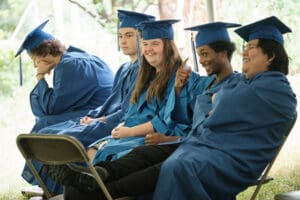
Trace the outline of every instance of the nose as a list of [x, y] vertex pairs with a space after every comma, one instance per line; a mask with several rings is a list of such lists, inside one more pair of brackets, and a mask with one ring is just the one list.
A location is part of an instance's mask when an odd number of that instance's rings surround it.
[[242, 53], [243, 56], [248, 55], [248, 49], [244, 49]]
[[205, 61], [205, 59], [204, 58], [200, 56], [199, 58], [199, 62], [203, 67], [203, 65]]
[[33, 63], [35, 68], [37, 68], [40, 62], [39, 59], [33, 59]]
[[148, 46], [144, 46], [144, 51], [148, 52], [152, 50], [153, 49], [151, 45], [146, 45]]
[[126, 39], [124, 37], [120, 37], [122, 38], [119, 38], [119, 43], [123, 45], [126, 44]]

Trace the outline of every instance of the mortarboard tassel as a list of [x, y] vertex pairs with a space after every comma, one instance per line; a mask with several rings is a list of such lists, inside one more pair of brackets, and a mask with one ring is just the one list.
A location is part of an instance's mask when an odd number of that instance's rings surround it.
[[193, 35], [193, 33], [191, 33], [191, 44], [193, 56], [194, 66], [194, 71], [197, 72], [199, 71], [197, 59], [195, 47]]
[[140, 67], [142, 63], [142, 58], [140, 46], [139, 33], [137, 30], [136, 35], [136, 43], [137, 53], [137, 57], [139, 64]]

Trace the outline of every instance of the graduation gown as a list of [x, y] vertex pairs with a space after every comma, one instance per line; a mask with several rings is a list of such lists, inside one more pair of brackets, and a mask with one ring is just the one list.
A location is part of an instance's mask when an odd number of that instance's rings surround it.
[[90, 109], [94, 109], [103, 104], [110, 94], [114, 79], [113, 73], [107, 64], [97, 57], [86, 53], [83, 51], [73, 47], [71, 47], [63, 54], [60, 61], [55, 67], [53, 71], [53, 88], [49, 87], [45, 79], [40, 79], [30, 94], [30, 103], [32, 111], [37, 120], [31, 132], [37, 132], [42, 128], [49, 125], [68, 120], [68, 119], [85, 115]]
[[[89, 116], [96, 117], [105, 116], [107, 121], [106, 123], [101, 122], [97, 120], [88, 125], [80, 125], [79, 118], [56, 124], [44, 128], [39, 131], [39, 133], [60, 134], [67, 134], [77, 138], [86, 147], [93, 142], [101, 138], [110, 134], [112, 129], [119, 124], [120, 121], [125, 112], [128, 110], [130, 97], [134, 87], [138, 72], [139, 68], [138, 60], [134, 63], [124, 63], [119, 69], [116, 74], [114, 83], [112, 93], [108, 98], [103, 105], [89, 112]], [[50, 177], [48, 177], [46, 173], [41, 172], [42, 165], [36, 162], [34, 164], [38, 172], [39, 171], [43, 174], [43, 179], [46, 183], [47, 188], [51, 191], [57, 194], [62, 193], [62, 186], [52, 181]], [[22, 176], [26, 181], [32, 184], [38, 184], [27, 166], [26, 165], [23, 171]]]
[[[180, 135], [186, 135], [191, 129], [192, 121], [196, 120], [198, 119], [192, 119], [199, 116], [198, 113], [194, 115], [195, 108], [194, 110], [196, 100], [198, 95], [203, 93], [207, 96], [211, 96], [214, 92], [215, 93], [220, 89], [222, 85], [239, 80], [242, 74], [235, 72], [233, 72], [222, 80], [212, 86], [211, 85], [214, 81], [216, 79], [216, 75], [213, 75], [204, 79], [198, 79], [194, 72], [190, 76], [190, 78], [186, 86], [181, 91], [179, 96], [176, 96], [174, 89], [168, 99], [167, 107], [166, 111], [171, 110], [173, 112], [165, 112], [165, 119], [168, 123], [170, 127], [174, 126], [173, 127], [173, 132], [177, 132], [182, 130], [186, 133]], [[189, 125], [184, 128], [182, 127], [179, 131], [174, 125], [179, 122], [182, 124]]]
[[[168, 114], [171, 113], [174, 107], [169, 105], [170, 95], [172, 92], [174, 95], [175, 72], [169, 82], [166, 90], [164, 94], [164, 97], [161, 101], [156, 98], [152, 98], [151, 102], [147, 103], [146, 98], [146, 91], [144, 91], [138, 100], [137, 104], [131, 104], [128, 111], [124, 117], [122, 121], [124, 121], [126, 127], [131, 127], [150, 121], [155, 131], [168, 136], [185, 136], [189, 129], [191, 120], [182, 121], [180, 122], [172, 121], [171, 125], [166, 119]], [[114, 139], [110, 136], [107, 137], [95, 142], [92, 146], [102, 141], [107, 140], [108, 142], [105, 146], [98, 150], [94, 158], [94, 164], [107, 159], [114, 160], [128, 153], [133, 148], [144, 144], [144, 136], [140, 136], [117, 139]], [[189, 88], [193, 88], [197, 84], [202, 91], [209, 85], [211, 79], [207, 77], [201, 77], [197, 74], [193, 73], [188, 83], [185, 87]], [[176, 132], [172, 130], [177, 130]]]
[[279, 72], [264, 72], [256, 75], [250, 80], [242, 79], [236, 83], [226, 84], [217, 92], [213, 103], [209, 103], [207, 96], [202, 95], [196, 100], [202, 100], [195, 108], [195, 113], [200, 113], [198, 120], [193, 122], [193, 128], [188, 137], [183, 140], [181, 144], [173, 154], [163, 163], [154, 195], [154, 199], [174, 199], [187, 200], [199, 199], [203, 200], [218, 199], [229, 200], [234, 199], [237, 194], [247, 188], [251, 183], [255, 182], [274, 155], [277, 148], [282, 141], [283, 135], [289, 126], [296, 113], [296, 99], [294, 94], [285, 75]]

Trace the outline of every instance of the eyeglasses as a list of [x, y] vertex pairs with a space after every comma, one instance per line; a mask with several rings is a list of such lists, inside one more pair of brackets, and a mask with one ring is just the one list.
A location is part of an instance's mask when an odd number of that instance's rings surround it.
[[258, 46], [260, 45], [252, 44], [245, 44], [247, 45], [243, 45], [243, 51], [247, 51], [246, 50], [248, 51], [252, 49], [260, 47]]

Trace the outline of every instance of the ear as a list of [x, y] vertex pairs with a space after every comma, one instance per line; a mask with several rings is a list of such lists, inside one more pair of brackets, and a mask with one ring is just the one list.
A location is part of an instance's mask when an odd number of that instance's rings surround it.
[[219, 56], [223, 57], [221, 58], [226, 58], [227, 60], [227, 51], [225, 49], [224, 51], [218, 52]]
[[275, 56], [274, 54], [269, 58], [268, 59], [269, 64], [270, 63], [274, 60]]

